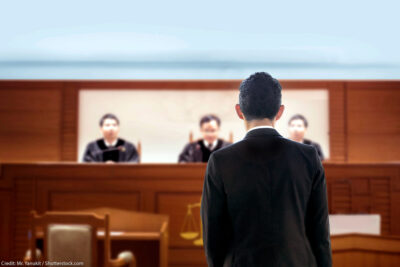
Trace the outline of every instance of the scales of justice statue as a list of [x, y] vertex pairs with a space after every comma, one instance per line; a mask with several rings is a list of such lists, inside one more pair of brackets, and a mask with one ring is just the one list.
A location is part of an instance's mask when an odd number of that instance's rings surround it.
[[185, 239], [186, 240], [191, 240], [195, 239], [193, 242], [194, 245], [199, 246], [203, 246], [202, 228], [201, 217], [199, 222], [200, 228], [200, 232], [197, 225], [196, 220], [192, 212], [192, 209], [197, 207], [201, 208], [201, 204], [199, 201], [198, 203], [190, 204], [187, 205], [187, 212], [185, 216], [184, 220], [180, 234], [181, 238]]

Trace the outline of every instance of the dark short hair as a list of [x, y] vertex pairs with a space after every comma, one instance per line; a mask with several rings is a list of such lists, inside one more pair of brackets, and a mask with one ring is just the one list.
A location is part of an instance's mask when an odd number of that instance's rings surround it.
[[278, 80], [273, 78], [271, 75], [265, 72], [258, 72], [253, 74], [242, 82], [240, 86], [239, 103], [241, 109], [247, 121], [267, 118], [271, 120], [277, 115], [281, 104], [281, 94], [282, 88]]
[[200, 119], [200, 123], [199, 124], [201, 128], [204, 123], [207, 123], [214, 120], [216, 121], [219, 127], [220, 127], [221, 123], [221, 121], [219, 117], [213, 114], [209, 114], [204, 116]]
[[308, 123], [307, 119], [302, 115], [300, 114], [296, 114], [294, 115], [293, 115], [290, 119], [288, 123], [290, 126], [290, 123], [294, 120], [302, 120], [304, 124], [305, 128], [308, 128]]
[[103, 115], [100, 120], [99, 123], [100, 127], [102, 127], [105, 120], [108, 119], [112, 119], [116, 121], [118, 125], [120, 124], [119, 120], [116, 116], [116, 115], [110, 113], [106, 113], [108, 114]]

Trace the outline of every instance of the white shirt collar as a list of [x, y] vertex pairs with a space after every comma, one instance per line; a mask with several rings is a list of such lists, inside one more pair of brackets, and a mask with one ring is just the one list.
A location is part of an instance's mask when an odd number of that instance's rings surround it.
[[[217, 146], [218, 140], [217, 138], [212, 144], [211, 150], [212, 150]], [[206, 145], [204, 146], [208, 148], [209, 144], [209, 142], [203, 139], [203, 144]]]
[[257, 126], [252, 128], [247, 131], [247, 133], [248, 133], [253, 130], [258, 129], [266, 128], [275, 129], [271, 126], [270, 126], [264, 125], [266, 126]]
[[113, 147], [117, 144], [118, 140], [118, 138], [111, 144], [110, 144], [104, 139], [103, 139], [106, 146], [109, 147]]

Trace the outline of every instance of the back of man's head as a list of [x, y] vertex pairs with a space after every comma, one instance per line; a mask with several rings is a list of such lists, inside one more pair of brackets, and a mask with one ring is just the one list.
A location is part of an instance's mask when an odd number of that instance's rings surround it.
[[268, 119], [273, 120], [278, 113], [281, 103], [281, 92], [282, 88], [278, 80], [273, 78], [270, 74], [263, 72], [258, 72], [253, 74], [242, 82], [240, 86], [239, 102], [240, 108], [247, 121], [255, 120]]

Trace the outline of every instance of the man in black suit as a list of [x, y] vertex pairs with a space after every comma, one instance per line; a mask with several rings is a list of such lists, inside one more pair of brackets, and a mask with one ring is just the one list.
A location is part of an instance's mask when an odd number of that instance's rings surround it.
[[281, 84], [267, 73], [255, 73], [241, 83], [240, 88], [239, 103], [235, 107], [239, 118], [243, 119], [248, 132], [243, 140], [213, 153], [209, 160], [205, 177], [201, 207], [204, 245], [207, 260], [209, 267], [228, 266], [246, 267], [283, 266], [293, 267], [298, 266], [331, 266], [331, 254], [325, 174], [321, 162], [314, 148], [282, 137], [273, 127], [284, 111], [284, 107], [281, 103]]

